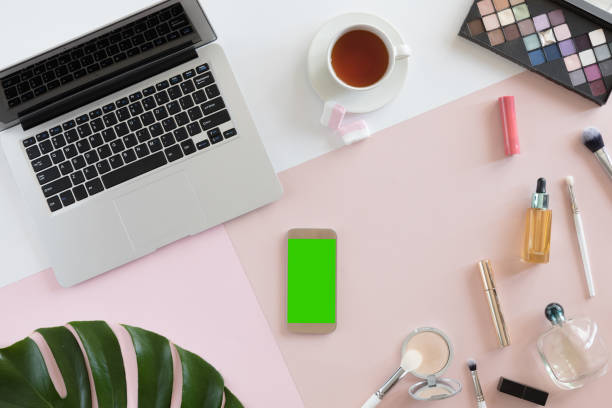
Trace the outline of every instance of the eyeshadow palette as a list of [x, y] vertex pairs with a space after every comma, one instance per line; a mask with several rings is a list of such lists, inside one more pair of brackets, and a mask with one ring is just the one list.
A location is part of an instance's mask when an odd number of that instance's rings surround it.
[[589, 19], [550, 0], [477, 0], [473, 4], [458, 35], [466, 38], [567, 88], [600, 105], [605, 104], [612, 90], [612, 32]]

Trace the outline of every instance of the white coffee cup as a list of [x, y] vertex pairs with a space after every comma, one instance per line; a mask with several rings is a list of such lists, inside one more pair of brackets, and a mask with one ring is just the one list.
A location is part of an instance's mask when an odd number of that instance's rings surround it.
[[[395, 66], [395, 61], [407, 58], [411, 55], [411, 50], [409, 46], [405, 44], [394, 45], [384, 31], [377, 27], [367, 24], [357, 24], [345, 28], [337, 33], [333, 38], [328, 48], [327, 57], [327, 63], [328, 69], [333, 79], [341, 86], [349, 90], [360, 91], [368, 90], [376, 87], [386, 79], [392, 73]], [[377, 82], [365, 87], [356, 87], [348, 84], [338, 77], [332, 65], [332, 51], [339, 38], [347, 33], [356, 30], [363, 30], [368, 31], [374, 34], [383, 41], [387, 50], [389, 60], [386, 71], [382, 77]]]

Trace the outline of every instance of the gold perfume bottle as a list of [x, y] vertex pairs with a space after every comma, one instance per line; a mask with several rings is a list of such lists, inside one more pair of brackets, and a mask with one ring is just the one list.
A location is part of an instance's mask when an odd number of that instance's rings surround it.
[[549, 196], [546, 192], [546, 180], [540, 177], [537, 181], [537, 186], [536, 191], [533, 195], [531, 205], [527, 212], [524, 239], [521, 256], [521, 259], [526, 262], [537, 263], [549, 263], [551, 229], [552, 211], [548, 207], [548, 200]]

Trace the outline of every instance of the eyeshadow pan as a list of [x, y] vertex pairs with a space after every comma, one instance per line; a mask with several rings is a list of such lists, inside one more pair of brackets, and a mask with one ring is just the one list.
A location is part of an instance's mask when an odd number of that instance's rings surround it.
[[592, 82], [589, 84], [593, 95], [596, 96], [602, 95], [606, 93], [606, 88], [604, 83], [600, 78], [599, 80]]
[[534, 25], [537, 31], [542, 31], [550, 27], [550, 24], [548, 18], [546, 14], [540, 14], [540, 15], [533, 17], [533, 19]]
[[484, 26], [481, 19], [477, 19], [479, 20], [474, 20], [468, 23], [468, 25], [470, 32], [472, 36], [475, 36], [484, 32], [485, 30]]
[[611, 57], [611, 54], [607, 44], [604, 44], [594, 48], [595, 55], [598, 61], [602, 61], [607, 59]]
[[537, 49], [528, 53], [531, 63], [534, 66], [542, 64], [546, 61], [544, 55], [544, 54], [541, 49]]
[[581, 62], [583, 66], [594, 64], [596, 61], [594, 53], [592, 49], [588, 49], [588, 50], [583, 51], [578, 54]]
[[507, 41], [512, 41], [517, 39], [521, 36], [520, 35], [518, 28], [516, 24], [511, 24], [511, 25], [504, 27], [503, 30], [505, 36]]
[[574, 38], [575, 45], [578, 52], [583, 51], [587, 49], [591, 48], [591, 45], [588, 34], [585, 34]]
[[494, 5], [496, 10], [499, 11], [503, 10], [509, 7], [509, 1], [507, 0], [493, 0]]
[[547, 61], [553, 61], [561, 58], [561, 53], [560, 55], [559, 49], [556, 44], [553, 44], [543, 48]]
[[585, 83], [586, 79], [584, 74], [582, 70], [581, 69], [569, 73], [569, 75], [571, 82], [573, 86], [577, 86]]
[[564, 60], [567, 70], [570, 72], [578, 69], [581, 68], [581, 64], [577, 54], [573, 54], [564, 58]]
[[537, 34], [531, 34], [531, 35], [524, 37], [523, 40], [527, 51], [531, 51], [540, 47], [540, 43]]
[[603, 29], [599, 29], [589, 33], [589, 35], [592, 45], [595, 46], [606, 43], [606, 38]]
[[571, 37], [571, 34], [569, 28], [567, 24], [563, 24], [554, 27], [554, 33], [557, 40], [558, 41], [566, 40], [567, 39]]
[[510, 3], [512, 6], [520, 4], [525, 2], [525, 0], [510, 0]]
[[492, 4], [491, 0], [482, 0], [477, 3], [477, 6], [482, 17], [483, 16], [490, 14], [494, 12], [493, 4]]
[[526, 36], [535, 32], [535, 28], [531, 19], [529, 19], [518, 22], [518, 26], [522, 36]]
[[554, 44], [556, 41], [554, 34], [552, 29], [547, 29], [549, 30], [542, 31], [538, 33], [539, 38], [542, 45], [543, 46]]
[[601, 78], [601, 73], [597, 64], [593, 64], [584, 68], [584, 70], [586, 77], [589, 82], [592, 82]]
[[483, 17], [483, 22], [485, 27], [487, 31], [491, 31], [499, 27], [499, 22], [496, 14], [492, 14], [487, 16]]
[[488, 32], [488, 35], [491, 45], [494, 46], [501, 44], [505, 42], [504, 36], [501, 29], [497, 29], [492, 31]]
[[500, 22], [502, 26], [506, 26], [515, 22], [514, 15], [511, 9], [507, 9], [502, 11], [498, 13], [498, 15]]
[[548, 13], [549, 20], [551, 24], [551, 25], [556, 26], [565, 23], [565, 18], [562, 10], [561, 9], [557, 9], [552, 11]]
[[521, 4], [516, 6], [512, 9], [514, 13], [515, 17], [517, 21], [523, 20], [529, 17], [530, 17], [529, 9], [528, 8], [526, 4]]
[[572, 39], [567, 39], [569, 40], [562, 41], [559, 43], [559, 47], [561, 51], [561, 53], [564, 57], [576, 53], [576, 49], [574, 43]]
[[603, 76], [608, 76], [612, 75], [612, 60], [608, 60], [603, 62], [602, 62], [598, 65], [600, 65], [600, 69]]

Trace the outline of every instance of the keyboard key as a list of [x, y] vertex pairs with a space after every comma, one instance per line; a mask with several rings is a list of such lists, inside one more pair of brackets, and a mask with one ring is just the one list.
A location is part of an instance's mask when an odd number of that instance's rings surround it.
[[56, 166], [54, 166], [40, 172], [36, 174], [38, 180], [40, 185], [43, 185], [56, 179], [60, 177], [61, 176], [59, 168]]
[[225, 107], [225, 103], [221, 97], [217, 97], [206, 102], [201, 105], [202, 112], [203, 112], [205, 116], [217, 111]]
[[115, 169], [120, 166], [123, 165], [123, 161], [120, 155], [118, 154], [109, 158], [109, 162], [112, 168]]
[[79, 153], [83, 153], [91, 149], [91, 147], [88, 140], [86, 139], [80, 139], [76, 144], [77, 150], [78, 148]]
[[47, 83], [47, 87], [50, 91], [51, 90], [60, 86], [60, 82], [57, 80], [52, 81]]
[[187, 140], [186, 140], [181, 143], [181, 147], [185, 155], [189, 155], [196, 152], [196, 148], [193, 141], [194, 140], [189, 139]]
[[25, 102], [33, 98], [34, 96], [33, 91], [32, 93], [31, 91], [21, 95], [21, 101], [24, 102]]
[[33, 170], [36, 172], [43, 170], [51, 166], [52, 162], [49, 156], [45, 155], [34, 160], [31, 163]]
[[85, 114], [76, 118], [76, 122], [78, 126], [79, 125], [88, 121], [89, 120], [89, 116]]
[[129, 149], [122, 152], [121, 155], [123, 159], [126, 164], [134, 161], [135, 159], [136, 161], [136, 156], [134, 151], [133, 149]]
[[163, 81], [157, 84], [156, 85], [156, 89], [159, 91], [165, 89], [169, 87], [169, 85], [168, 81]]
[[129, 96], [130, 102], [134, 102], [138, 100], [142, 99], [143, 96], [141, 92], [135, 92]]
[[70, 82], [74, 79], [73, 75], [70, 74], [65, 76], [59, 79], [61, 84], [65, 84]]
[[160, 123], [155, 123], [149, 127], [149, 130], [152, 137], [156, 137], [162, 134], [163, 133], [163, 129]]
[[97, 148], [97, 152], [100, 158], [100, 159], [104, 159], [112, 155], [112, 153], [111, 149], [109, 145], [106, 144]]
[[182, 96], [182, 93], [179, 86], [177, 85], [168, 88], [167, 92], [169, 97], [173, 100], [178, 98]]
[[198, 142], [197, 145], [198, 150], [201, 150], [210, 146], [210, 143], [208, 139], [205, 139], [205, 140]]
[[24, 147], [28, 147], [33, 145], [36, 143], [36, 139], [34, 137], [31, 137], [24, 139], [23, 142], [22, 141]]
[[73, 185], [75, 185], [83, 183], [85, 180], [85, 176], [84, 176], [82, 171], [80, 170], [78, 170], [70, 175]]
[[[130, 114], [128, 109], [127, 107], [123, 107], [116, 111], [116, 114], [118, 121], [124, 121], [130, 118]], [[113, 125], [117, 122], [115, 120], [115, 123], [112, 123], [112, 125], [109, 125], [109, 124], [105, 122], [107, 126], [111, 126]]]
[[80, 70], [74, 72], [73, 74], [75, 78], [76, 79], [80, 78], [86, 75], [87, 73], [88, 72], [84, 69], [80, 69]]
[[51, 140], [55, 149], [58, 149], [66, 145], [66, 143], [65, 139], [63, 135], [58, 135], [54, 137]]
[[64, 161], [66, 159], [62, 150], [54, 150], [50, 155], [51, 158], [54, 164], [57, 164]]
[[44, 154], [51, 152], [53, 150], [53, 146], [50, 140], [45, 140], [39, 144], [39, 147], [43, 155]]
[[156, 139], [153, 139], [148, 142], [148, 146], [151, 152], [156, 152], [162, 149], [162, 145], [160, 139], [158, 138], [154, 138]]
[[71, 129], [64, 133], [64, 134], [66, 141], [69, 144], [74, 143], [79, 140], [79, 136], [77, 130], [73, 129]]
[[108, 104], [103, 106], [102, 109], [104, 113], [107, 113], [112, 111], [115, 110], [116, 107], [114, 103], [110, 103]]
[[104, 187], [100, 179], [98, 178], [92, 180], [85, 183], [85, 186], [89, 195], [90, 196], [94, 195], [102, 191], [103, 191]]
[[[104, 129], [104, 124], [108, 125], [106, 126], [111, 126], [115, 124], [115, 123], [108, 123], [111, 121], [107, 121], [107, 119], [111, 114], [114, 119], [114, 113], [111, 112], [111, 113], [104, 116], [104, 122], [99, 118], [94, 119], [90, 122], [90, 126], [93, 132], [98, 132]], [[115, 121], [116, 122], [116, 118]]]
[[71, 191], [67, 190], [59, 194], [59, 196], [64, 207], [68, 206], [74, 203], [75, 199]]
[[59, 193], [67, 189], [72, 187], [72, 184], [68, 175], [44, 185], [42, 188], [43, 193], [45, 197], [49, 197]]
[[87, 191], [84, 185], [78, 185], [72, 189], [72, 191], [77, 201], [80, 201], [88, 197], [87, 192]]
[[98, 108], [94, 110], [89, 113], [89, 118], [92, 119], [96, 118], [102, 115], [103, 114], [102, 110]]
[[172, 134], [170, 133], [168, 133], [161, 136], [161, 141], [164, 147], [166, 147], [170, 146], [175, 143], [175, 140]]
[[143, 95], [143, 96], [147, 96], [151, 95], [155, 92], [155, 88], [152, 86], [146, 88], [142, 91]]
[[74, 170], [72, 164], [71, 165], [70, 161], [65, 161], [59, 165], [59, 169], [62, 175], [67, 175], [73, 172]]
[[114, 153], [118, 153], [124, 150], [125, 148], [123, 141], [120, 139], [116, 140], [115, 140], [110, 143], [110, 146], [113, 152]]
[[149, 150], [146, 144], [144, 143], [142, 143], [134, 148], [134, 150], [138, 158], [141, 158], [149, 154]]
[[186, 139], [188, 138], [188, 134], [186, 129], [184, 127], [180, 127], [173, 131], [173, 134], [175, 138], [177, 141], [181, 141]]
[[188, 94], [194, 91], [195, 89], [194, 85], [192, 80], [188, 80], [180, 84], [181, 90], [182, 90], [184, 94]]
[[123, 138], [123, 141], [127, 149], [128, 148], [135, 146], [138, 143], [137, 140], [136, 136], [132, 133], [130, 134], [129, 134]]
[[183, 126], [189, 123], [189, 118], [186, 112], [181, 112], [175, 116], [175, 121], [176, 121], [178, 126]]
[[53, 136], [58, 134], [62, 132], [62, 130], [61, 126], [56, 126], [50, 129], [49, 130], [50, 135]]
[[200, 124], [203, 130], [205, 131], [217, 126], [230, 120], [230, 116], [227, 110], [222, 110], [204, 118], [200, 120]]
[[198, 122], [193, 122], [187, 125], [187, 130], [189, 134], [189, 136], [194, 136], [198, 134], [202, 131]]
[[129, 110], [132, 116], [137, 116], [144, 112], [142, 105], [139, 101], [136, 102], [129, 105]]
[[221, 132], [218, 127], [210, 130], [207, 133], [210, 140], [212, 144], [215, 144], [222, 141], [223, 139]]
[[91, 128], [88, 123], [85, 123], [85, 124], [78, 126], [77, 129], [80, 137], [83, 138], [89, 136], [92, 132]]
[[214, 82], [214, 78], [212, 74], [213, 73], [208, 72], [206, 73], [198, 76], [194, 79], [195, 85], [195, 87], [199, 89], [212, 84]]
[[156, 103], [154, 97], [152, 96], [150, 96], [142, 100], [142, 104], [144, 109], [148, 111], [156, 107]]
[[[181, 82], [182, 80], [182, 79], [181, 75], [176, 75], [176, 76], [171, 77], [169, 81], [171, 85], [175, 85]], [[167, 34], [165, 33], [159, 33], [162, 34]]]
[[26, 153], [29, 159], [32, 160], [42, 155], [41, 154], [41, 153], [38, 146], [34, 145], [32, 146], [31, 146], [26, 149]]
[[189, 79], [195, 76], [195, 70], [191, 69], [183, 73], [182, 75], [185, 80]]
[[166, 108], [168, 112], [170, 115], [174, 115], [178, 113], [181, 109], [179, 103], [175, 101], [169, 102], [171, 103], [166, 104]]
[[190, 95], [186, 95], [179, 100], [181, 106], [183, 110], [186, 110], [192, 107], [194, 104], [193, 100]]
[[124, 122], [118, 124], [114, 127], [116, 135], [119, 137], [125, 136], [125, 135], [129, 133], [129, 129], [126, 123]]
[[61, 201], [59, 197], [57, 196], [53, 196], [55, 197], [48, 198], [47, 201], [50, 211], [53, 212], [58, 210], [62, 208]]
[[164, 129], [164, 131], [168, 132], [176, 128], [177, 126], [173, 118], [171, 117], [162, 120], [162, 125]]
[[101, 175], [111, 171], [111, 167], [108, 161], [107, 160], [103, 160], [97, 163], [96, 164], [96, 168], [99, 174]]
[[76, 122], [74, 120], [70, 120], [68, 121], [63, 123], [62, 126], [63, 130], [65, 131], [71, 129], [76, 126]]
[[49, 138], [49, 133], [46, 131], [44, 131], [36, 135], [36, 139], [39, 143], [40, 142]]
[[42, 87], [36, 87], [38, 88], [34, 89], [34, 96], [39, 96], [43, 94], [47, 91], [47, 88], [44, 86], [40, 86]]
[[223, 134], [224, 138], [226, 138], [226, 139], [236, 135], [237, 134], [237, 130], [236, 132], [235, 128], [231, 128], [231, 129], [224, 131]]
[[209, 98], [213, 98], [219, 95], [220, 93], [218, 88], [216, 84], [214, 84], [209, 86], [205, 89], [208, 97]]
[[86, 166], [83, 170], [83, 173], [85, 177], [87, 180], [91, 180], [92, 179], [98, 175], [96, 170], [95, 167], [96, 166], [91, 165], [87, 167]]
[[155, 95], [155, 99], [158, 105], [163, 105], [169, 101], [169, 98], [167, 92], [164, 90], [161, 91], [156, 93]]
[[91, 135], [88, 139], [90, 143], [92, 148], [96, 148], [100, 146], [104, 143], [102, 137], [100, 133], [98, 133]]
[[115, 102], [117, 108], [119, 108], [127, 106], [129, 103], [129, 99], [126, 97], [120, 99]]
[[199, 74], [205, 72], [209, 70], [209, 68], [208, 64], [204, 63], [206, 64], [199, 65], [201, 66], [196, 67], [196, 72]]
[[153, 110], [154, 115], [157, 121], [159, 121], [167, 117], [168, 115], [168, 113], [165, 107], [163, 106], [159, 106]]
[[86, 166], [86, 163], [84, 158], [82, 157], [84, 156], [77, 156], [73, 158], [72, 157], [71, 162], [72, 164], [76, 171]]
[[108, 128], [101, 132], [101, 134], [105, 142], [109, 142], [117, 138], [116, 134], [113, 128]]
[[203, 115], [201, 110], [200, 107], [196, 106], [187, 111], [189, 115], [189, 117], [191, 121], [195, 121], [202, 117]]
[[195, 103], [198, 104], [205, 102], [207, 99], [206, 95], [203, 90], [198, 90], [192, 94], [192, 97]]
[[168, 148], [164, 151], [169, 162], [172, 162], [179, 159], [183, 157], [183, 154], [178, 144], [177, 144]]
[[154, 119], [153, 113], [149, 112], [145, 112], [140, 116], [141, 120], [144, 126], [148, 126], [155, 122], [155, 117]]
[[130, 130], [130, 131], [134, 132], [139, 129], [142, 128], [142, 124], [139, 118], [137, 117], [135, 117], [128, 120], [127, 123]]
[[63, 148], [63, 150], [65, 157], [69, 158], [69, 159], [77, 155], [78, 153], [77, 149], [75, 144], [69, 144]]
[[90, 150], [84, 154], [84, 157], [88, 165], [89, 164], [90, 165], [100, 160], [99, 159], [97, 152], [94, 150]]
[[131, 179], [139, 176], [162, 166], [168, 162], [161, 151], [157, 153], [152, 154], [144, 158], [102, 176], [102, 180], [107, 189]]
[[148, 129], [144, 128], [137, 131], [135, 134], [139, 142], [142, 143], [146, 141], [151, 137], [149, 132]]

